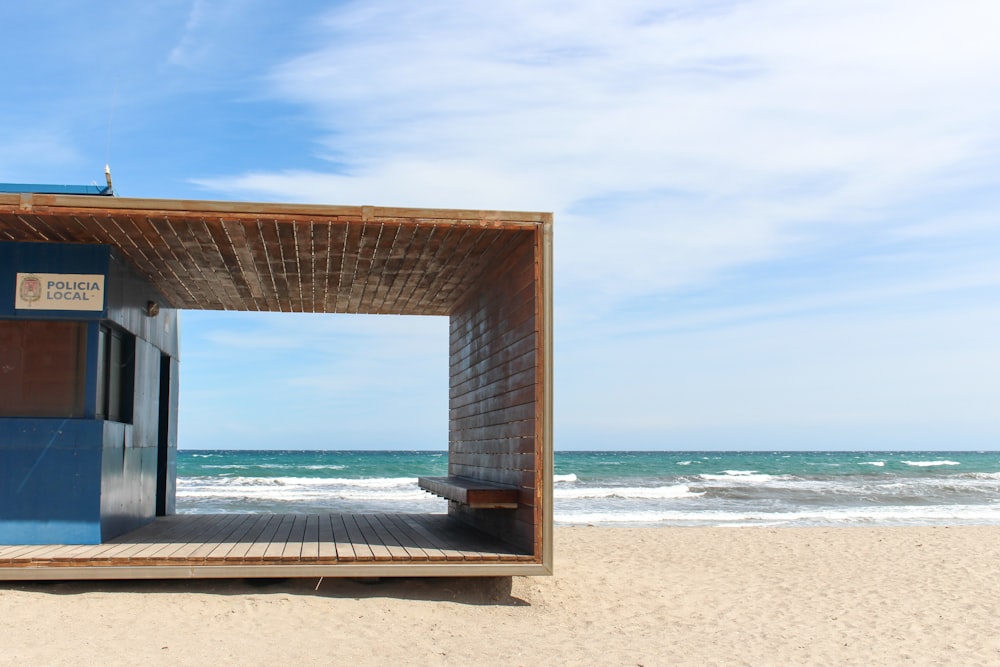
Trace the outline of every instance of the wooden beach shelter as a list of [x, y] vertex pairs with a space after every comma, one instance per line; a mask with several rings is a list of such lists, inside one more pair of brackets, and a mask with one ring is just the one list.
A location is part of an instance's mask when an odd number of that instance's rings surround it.
[[[112, 196], [109, 187], [0, 186], [0, 579], [472, 575], [549, 574], [552, 561], [552, 216], [545, 213], [135, 199]], [[448, 477], [420, 479], [424, 489], [449, 499], [448, 515], [377, 514], [193, 515], [175, 514], [179, 348], [177, 311], [188, 309], [445, 316], [450, 320]]]

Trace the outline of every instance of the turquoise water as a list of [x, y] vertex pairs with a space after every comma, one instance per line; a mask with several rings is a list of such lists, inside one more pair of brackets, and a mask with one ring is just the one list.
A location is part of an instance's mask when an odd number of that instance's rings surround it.
[[[554, 473], [555, 519], [559, 524], [646, 525], [925, 525], [1000, 524], [1000, 452], [557, 452]], [[447, 504], [417, 488], [417, 476], [447, 474], [446, 452], [310, 451], [180, 451], [178, 465], [178, 510], [184, 512], [268, 512], [273, 511], [444, 512]]]

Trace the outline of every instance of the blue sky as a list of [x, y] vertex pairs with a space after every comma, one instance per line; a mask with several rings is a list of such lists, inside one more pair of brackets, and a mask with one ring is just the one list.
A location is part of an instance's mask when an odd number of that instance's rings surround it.
[[[119, 195], [130, 196], [553, 211], [556, 219], [556, 447], [563, 449], [995, 449], [1000, 447], [1000, 159], [1000, 4], [988, 1], [844, 0], [833, 4], [790, 1], [452, 2], [298, 2], [153, 0], [141, 3], [6, 3], [2, 9], [4, 93], [0, 100], [0, 182], [97, 183], [109, 161]], [[445, 448], [447, 439], [445, 320], [438, 319], [185, 312], [183, 319], [181, 447]]]

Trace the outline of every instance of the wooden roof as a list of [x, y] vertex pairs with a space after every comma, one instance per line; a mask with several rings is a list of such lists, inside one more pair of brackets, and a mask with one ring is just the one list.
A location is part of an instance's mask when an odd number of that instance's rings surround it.
[[57, 195], [0, 193], [0, 241], [106, 244], [116, 247], [133, 266], [161, 291], [172, 307], [185, 309], [446, 315], [489, 266], [502, 260], [512, 246], [552, 218], [545, 213], [219, 202]]

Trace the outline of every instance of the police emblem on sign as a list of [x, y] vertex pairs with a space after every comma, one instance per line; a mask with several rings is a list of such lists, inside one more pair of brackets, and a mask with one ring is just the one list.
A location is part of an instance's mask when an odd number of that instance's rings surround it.
[[42, 284], [39, 277], [31, 275], [27, 275], [22, 278], [20, 289], [20, 294], [21, 300], [30, 304], [39, 301], [42, 295]]

